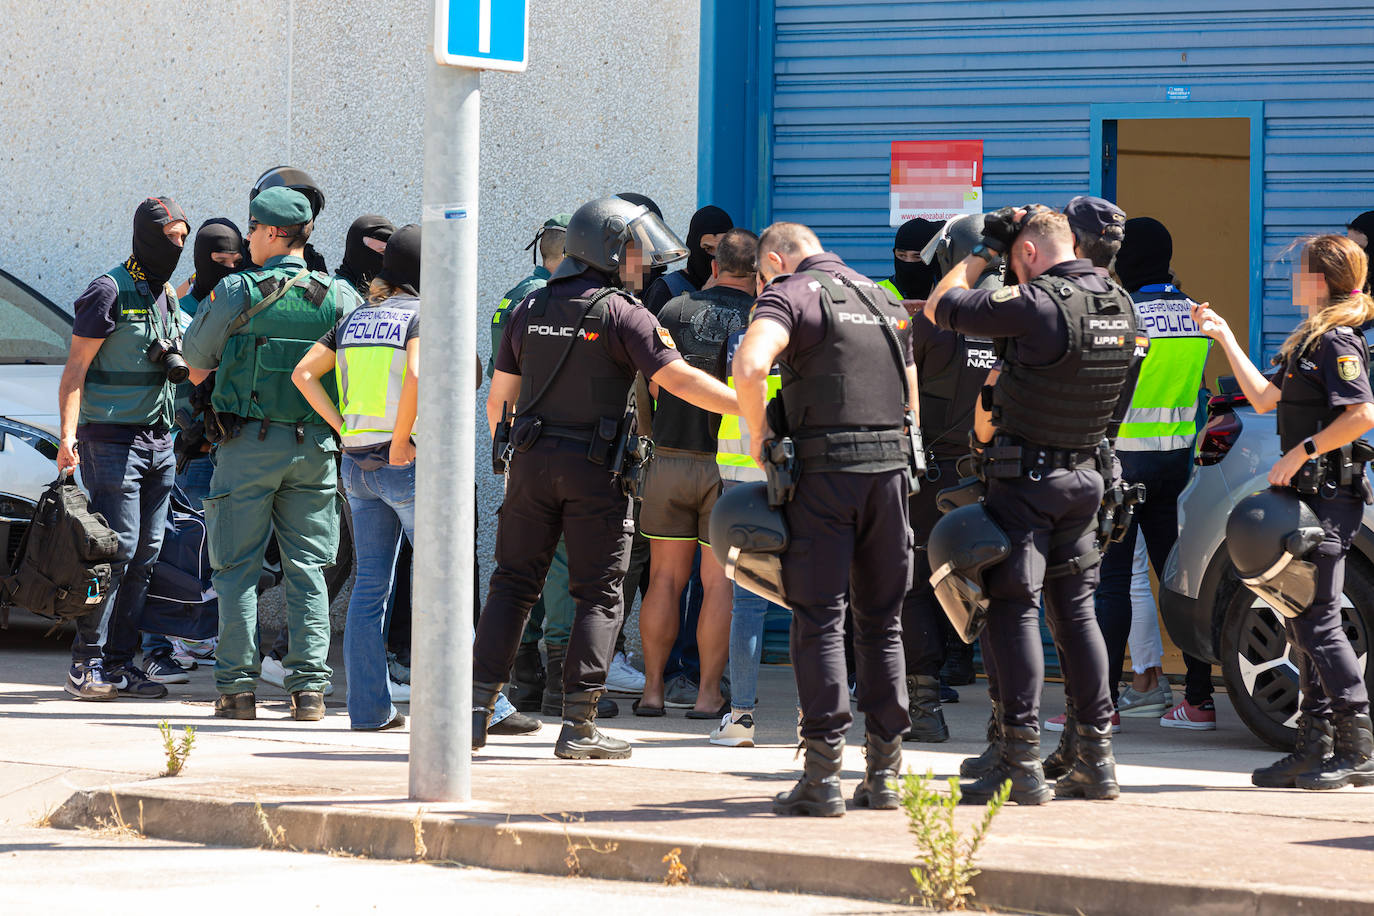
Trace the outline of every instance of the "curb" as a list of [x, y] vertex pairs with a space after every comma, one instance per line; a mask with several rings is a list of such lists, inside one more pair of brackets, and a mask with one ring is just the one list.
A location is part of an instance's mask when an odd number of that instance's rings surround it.
[[[559, 876], [575, 873], [589, 878], [660, 882], [667, 871], [663, 857], [676, 847], [694, 885], [810, 894], [907, 903], [913, 892], [909, 861], [869, 858], [837, 849], [834, 855], [801, 854], [720, 843], [683, 842], [585, 829], [578, 822], [518, 821], [487, 814], [426, 815], [421, 819], [426, 861]], [[117, 804], [123, 820], [148, 837], [225, 846], [274, 848], [269, 831], [282, 837], [275, 848], [306, 852], [338, 851], [379, 859], [417, 861], [415, 816], [316, 803], [264, 804], [242, 801], [168, 793], [133, 785], [122, 788], [78, 791], [51, 815], [52, 826], [69, 829], [108, 826]], [[1056, 872], [987, 868], [973, 880], [975, 907], [1023, 913], [1143, 916], [1184, 911], [1193, 916], [1287, 916], [1318, 912], [1324, 916], [1374, 916], [1374, 900], [1252, 887], [1167, 883], [1129, 877], [1104, 878]]]

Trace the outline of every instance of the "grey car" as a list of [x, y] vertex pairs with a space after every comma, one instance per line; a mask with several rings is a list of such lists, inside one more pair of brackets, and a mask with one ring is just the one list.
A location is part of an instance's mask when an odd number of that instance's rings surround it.
[[[1257, 737], [1281, 749], [1291, 749], [1295, 740], [1299, 693], [1297, 665], [1284, 633], [1283, 618], [1239, 583], [1225, 547], [1225, 525], [1231, 509], [1243, 497], [1268, 487], [1265, 475], [1280, 456], [1274, 413], [1258, 415], [1229, 380], [1223, 379], [1222, 394], [1209, 400], [1207, 423], [1197, 446], [1193, 475], [1178, 501], [1179, 538], [1167, 560], [1161, 582], [1160, 611], [1170, 637], [1184, 652], [1218, 665], [1237, 714]], [[1346, 572], [1343, 621], [1368, 682], [1371, 673], [1367, 658], [1374, 625], [1374, 507], [1366, 507], [1362, 528], [1350, 552]]]

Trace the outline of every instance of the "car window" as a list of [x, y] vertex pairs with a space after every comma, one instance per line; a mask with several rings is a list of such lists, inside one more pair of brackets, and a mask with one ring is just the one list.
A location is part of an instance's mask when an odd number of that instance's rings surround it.
[[68, 355], [72, 325], [71, 319], [39, 296], [0, 271], [0, 364], [13, 363], [64, 363]]

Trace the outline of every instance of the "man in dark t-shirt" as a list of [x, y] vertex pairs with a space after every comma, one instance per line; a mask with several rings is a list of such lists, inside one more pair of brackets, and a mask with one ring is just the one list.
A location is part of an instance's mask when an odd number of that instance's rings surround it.
[[[691, 718], [716, 719], [728, 713], [719, 685], [728, 659], [732, 588], [711, 550], [701, 550], [702, 607], [697, 621], [684, 620], [678, 601], [700, 547], [707, 544], [711, 510], [722, 489], [715, 454], [719, 416], [694, 406], [666, 391], [656, 391], [653, 419], [654, 461], [648, 466], [639, 527], [651, 543], [650, 583], [641, 606], [640, 625], [645, 664], [645, 688], [635, 710], [638, 715], [662, 715], [665, 698], [664, 673], [670, 651], [679, 634], [697, 642], [702, 672], [695, 707], [686, 714]], [[659, 313], [659, 320], [690, 364], [717, 378], [722, 345], [732, 332], [744, 326], [754, 297], [756, 236], [747, 230], [731, 229], [720, 238], [711, 270], [712, 278], [702, 290], [685, 293], [670, 300]]]

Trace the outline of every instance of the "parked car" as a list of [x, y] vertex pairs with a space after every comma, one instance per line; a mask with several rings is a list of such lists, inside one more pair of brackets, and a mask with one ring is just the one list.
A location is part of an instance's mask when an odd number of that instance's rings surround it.
[[[35, 290], [0, 268], [0, 551], [0, 574], [8, 573], [42, 491], [57, 477], [56, 460], [60, 432], [57, 405], [58, 384], [68, 355], [73, 323], [72, 315]], [[339, 498], [344, 521], [336, 562], [325, 572], [331, 600], [341, 591], [352, 570], [351, 514], [343, 497]], [[276, 582], [280, 582], [280, 564], [272, 564], [263, 570]]]
[[[1171, 639], [1185, 652], [1218, 665], [1237, 714], [1256, 736], [1279, 749], [1291, 749], [1296, 739], [1299, 694], [1298, 673], [1292, 647], [1286, 641], [1282, 617], [1239, 582], [1225, 547], [1225, 525], [1231, 509], [1243, 497], [1267, 488], [1266, 474], [1280, 456], [1274, 413], [1257, 414], [1231, 380], [1223, 379], [1222, 393], [1209, 400], [1207, 422], [1197, 445], [1193, 475], [1178, 501], [1180, 536], [1168, 559], [1161, 580], [1160, 611]], [[1369, 682], [1368, 654], [1374, 625], [1374, 507], [1365, 508], [1362, 528], [1348, 555], [1344, 593], [1344, 625]]]

